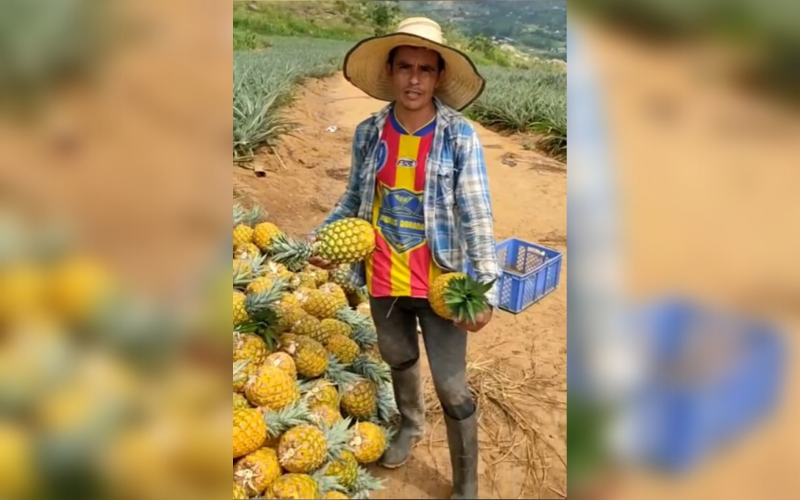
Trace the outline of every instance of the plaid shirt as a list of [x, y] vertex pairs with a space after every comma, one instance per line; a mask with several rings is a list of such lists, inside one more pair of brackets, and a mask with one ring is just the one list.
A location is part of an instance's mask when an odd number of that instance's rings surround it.
[[[461, 114], [434, 98], [437, 110], [435, 134], [426, 166], [424, 201], [426, 236], [435, 263], [445, 271], [466, 272], [468, 263], [472, 264], [475, 277], [482, 282], [488, 282], [500, 277], [493, 231], [493, 216], [486, 168], [482, 147], [474, 128]], [[380, 137], [391, 108], [389, 104], [357, 126], [353, 143], [351, 169], [348, 184], [345, 192], [323, 225], [348, 217], [357, 217], [371, 222], [376, 188], [376, 175]], [[351, 282], [358, 287], [365, 285], [365, 271], [363, 263], [352, 267]], [[486, 295], [493, 307], [498, 305], [497, 284]]]

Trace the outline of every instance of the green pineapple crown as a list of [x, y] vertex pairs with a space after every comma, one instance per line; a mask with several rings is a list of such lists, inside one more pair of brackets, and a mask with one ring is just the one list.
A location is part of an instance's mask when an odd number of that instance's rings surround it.
[[240, 204], [238, 203], [233, 206], [233, 227], [243, 224], [247, 225], [251, 227], [255, 225], [266, 217], [266, 212], [259, 206], [254, 206], [248, 211]]
[[294, 272], [301, 271], [315, 254], [315, 244], [301, 240], [292, 238], [284, 234], [280, 234], [273, 239], [272, 250], [272, 260], [277, 263], [283, 264], [290, 270]]
[[353, 329], [353, 333], [351, 337], [359, 346], [363, 350], [371, 347], [377, 343], [377, 334], [371, 319], [366, 317], [354, 310], [349, 308], [344, 308], [336, 312], [336, 319], [347, 324]]
[[385, 485], [384, 480], [376, 478], [365, 468], [360, 465], [357, 469], [356, 478], [352, 487], [347, 493], [352, 499], [366, 499], [370, 498], [370, 493], [385, 489]]
[[239, 260], [249, 265], [250, 266], [239, 266], [234, 269], [232, 267], [233, 284], [234, 288], [244, 289], [245, 287], [257, 277], [263, 275], [266, 257], [261, 255], [256, 255], [249, 258]]
[[284, 292], [289, 288], [285, 279], [276, 279], [270, 288], [262, 292], [248, 295], [245, 300], [245, 308], [249, 316], [253, 321], [266, 323], [268, 325], [276, 325], [278, 318], [278, 314], [275, 307], [282, 297]]
[[378, 384], [377, 399], [377, 413], [373, 422], [378, 425], [389, 424], [395, 416], [399, 414], [399, 412], [394, 395], [393, 388], [391, 382], [386, 382]]
[[264, 411], [264, 420], [267, 426], [268, 432], [271, 437], [275, 438], [292, 428], [301, 425], [307, 425], [312, 423], [312, 417], [309, 408], [302, 400], [292, 405], [290, 405], [279, 411]]
[[337, 491], [343, 493], [347, 492], [346, 488], [341, 484], [338, 478], [332, 475], [327, 475], [329, 464], [324, 465], [309, 475], [317, 484], [319, 492], [319, 498], [323, 498], [328, 492]]
[[350, 429], [352, 422], [352, 418], [348, 417], [331, 426], [323, 422], [320, 427], [325, 435], [327, 446], [327, 453], [326, 462], [332, 462], [340, 459], [345, 451], [354, 451], [349, 443], [352, 437], [352, 432]]
[[485, 294], [492, 288], [496, 280], [483, 284], [478, 282], [467, 276], [453, 279], [449, 282], [444, 294], [444, 298], [446, 305], [457, 321], [467, 321], [474, 322], [478, 314], [484, 311], [488, 308], [488, 301]]
[[360, 375], [347, 370], [347, 365], [342, 364], [332, 353], [328, 355], [329, 360], [328, 367], [325, 374], [325, 378], [329, 380], [339, 387], [340, 395], [342, 392], [342, 388], [355, 383], [365, 378]]
[[391, 372], [389, 367], [386, 363], [380, 362], [381, 363], [376, 362], [365, 355], [361, 354], [350, 367], [351, 371], [367, 379], [380, 386], [385, 382], [391, 382]]
[[233, 382], [240, 382], [246, 378], [247, 374], [246, 370], [250, 360], [241, 360], [233, 363]]

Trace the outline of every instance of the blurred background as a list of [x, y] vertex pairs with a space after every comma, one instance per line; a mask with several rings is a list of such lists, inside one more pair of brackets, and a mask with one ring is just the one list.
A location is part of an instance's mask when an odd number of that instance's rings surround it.
[[226, 261], [229, 239], [228, 171], [231, 127], [231, 7], [225, 2], [52, 0], [10, 0], [0, 3], [0, 450], [0, 499], [111, 498], [218, 498], [221, 483], [227, 496], [228, 468], [220, 468], [220, 448], [228, 446], [227, 342], [219, 336], [229, 325], [230, 309], [217, 307], [216, 293], [231, 286]]
[[798, 498], [800, 483], [794, 470], [800, 450], [796, 335], [800, 320], [800, 270], [795, 257], [800, 249], [800, 214], [799, 117], [800, 19], [797, 2], [570, 0], [568, 51], [570, 153], [568, 199], [571, 274], [569, 286], [569, 481], [572, 496], [587, 498], [744, 498], [756, 495]]

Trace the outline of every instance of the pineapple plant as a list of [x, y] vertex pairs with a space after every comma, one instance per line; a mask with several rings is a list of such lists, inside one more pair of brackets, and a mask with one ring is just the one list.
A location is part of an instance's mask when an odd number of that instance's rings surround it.
[[382, 457], [386, 449], [388, 443], [386, 432], [382, 427], [370, 422], [358, 422], [352, 427], [353, 437], [350, 443], [355, 457], [358, 462], [363, 465], [367, 465], [375, 463]]
[[436, 314], [445, 319], [460, 322], [474, 322], [478, 314], [488, 309], [490, 306], [486, 298], [486, 293], [494, 286], [494, 281], [484, 284], [479, 283], [464, 273], [448, 273], [439, 276], [433, 283], [429, 292], [429, 300], [432, 308]]
[[233, 470], [233, 483], [241, 485], [249, 496], [244, 498], [262, 494], [270, 484], [283, 474], [279, 463], [277, 451], [271, 448], [262, 448], [247, 455], [235, 464]]
[[297, 402], [300, 398], [300, 393], [294, 380], [284, 371], [276, 366], [268, 365], [262, 365], [250, 378], [245, 387], [245, 394], [249, 402], [255, 407], [265, 407], [275, 411], [283, 409]]
[[233, 458], [236, 459], [247, 455], [261, 448], [267, 437], [267, 426], [265, 422], [263, 414], [257, 409], [242, 409], [233, 411]]
[[317, 233], [313, 243], [306, 241], [290, 239], [284, 235], [276, 237], [273, 244], [273, 260], [284, 264], [290, 269], [301, 270], [312, 257], [317, 256], [334, 264], [348, 264], [362, 261], [374, 252], [375, 244], [375, 233], [371, 223], [361, 219], [353, 218], [344, 218], [322, 227]]

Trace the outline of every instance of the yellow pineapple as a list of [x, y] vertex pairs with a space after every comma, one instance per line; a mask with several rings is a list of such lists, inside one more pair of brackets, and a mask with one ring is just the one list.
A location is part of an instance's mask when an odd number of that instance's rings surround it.
[[249, 402], [255, 407], [265, 407], [271, 410], [276, 411], [286, 408], [299, 400], [300, 394], [294, 379], [278, 367], [270, 365], [262, 365], [248, 381], [245, 387], [245, 394]]
[[282, 435], [278, 448], [280, 462], [284, 469], [292, 473], [308, 473], [317, 469], [324, 464], [328, 451], [325, 433], [318, 427], [311, 425], [300, 425], [289, 430]]
[[370, 305], [369, 302], [365, 302], [356, 306], [356, 311], [360, 314], [371, 319], [372, 318]]
[[341, 406], [343, 411], [348, 415], [354, 418], [367, 420], [374, 416], [377, 410], [377, 389], [373, 382], [363, 378], [359, 378], [354, 381], [346, 385], [341, 394]]
[[329, 492], [325, 494], [324, 499], [336, 500], [341, 499], [348, 500], [350, 497], [338, 491], [329, 491]]
[[261, 257], [261, 253], [258, 247], [254, 243], [247, 243], [241, 244], [235, 247], [233, 255], [235, 259], [244, 260], [249, 260]]
[[354, 435], [350, 443], [356, 459], [360, 464], [367, 465], [377, 462], [386, 450], [387, 444], [385, 431], [377, 425], [370, 422], [359, 422], [354, 425], [352, 430]]
[[348, 301], [347, 295], [343, 288], [338, 285], [334, 283], [329, 282], [321, 285], [317, 288], [334, 296], [340, 303], [344, 304], [343, 307], [347, 307]]
[[314, 256], [318, 256], [334, 264], [343, 264], [360, 262], [373, 253], [375, 246], [375, 231], [370, 222], [356, 218], [344, 218], [322, 227], [317, 233], [313, 243], [303, 240], [291, 240], [284, 235], [275, 238], [273, 244], [274, 260], [285, 264], [290, 268], [301, 269]]
[[338, 311], [348, 306], [346, 297], [341, 297], [334, 293], [329, 293], [321, 289], [314, 289], [312, 290], [302, 289], [295, 292], [295, 296], [297, 297], [305, 311], [318, 319], [335, 318]]
[[486, 298], [486, 294], [492, 287], [495, 281], [485, 284], [479, 283], [464, 273], [446, 273], [435, 279], [429, 290], [429, 301], [435, 313], [445, 319], [459, 321], [474, 321], [477, 314], [491, 307]]
[[113, 281], [109, 271], [96, 262], [87, 258], [75, 257], [59, 262], [49, 274], [47, 279], [48, 289], [46, 293], [53, 311], [68, 321], [82, 322], [87, 320], [109, 299], [114, 288]]
[[278, 317], [278, 321], [277, 328], [278, 332], [284, 332], [288, 330], [298, 321], [307, 314], [303, 309], [295, 297], [290, 293], [284, 293], [274, 308]]
[[342, 335], [349, 338], [353, 335], [353, 328], [348, 324], [336, 319], [328, 318], [321, 320], [320, 325], [323, 331], [323, 339], [327, 339], [334, 335]]
[[320, 499], [320, 494], [318, 484], [312, 477], [306, 474], [298, 474], [291, 473], [283, 475], [270, 485], [265, 494], [265, 498], [280, 500], [309, 499]]
[[255, 364], [247, 360], [242, 360], [233, 362], [233, 392], [240, 393], [244, 391], [244, 388], [251, 375], [255, 373], [258, 366]]
[[258, 409], [241, 409], [233, 411], [233, 458], [235, 459], [249, 454], [261, 448], [267, 437], [267, 427], [262, 414]]
[[351, 269], [349, 265], [342, 265], [329, 272], [329, 278], [331, 282], [336, 284], [343, 289], [344, 292], [348, 294], [356, 292], [356, 287], [351, 283], [350, 278]]
[[295, 361], [297, 369], [297, 373], [302, 376], [311, 379], [316, 378], [324, 374], [328, 367], [328, 353], [322, 344], [310, 338], [295, 335], [291, 337], [281, 336], [281, 350], [291, 355]]
[[259, 224], [254, 227], [253, 241], [264, 253], [271, 253], [274, 240], [278, 236], [284, 234], [274, 223], [264, 222]]
[[233, 487], [233, 500], [248, 500], [249, 498], [246, 489], [242, 486], [234, 482]]
[[291, 287], [295, 289], [305, 288], [310, 289], [316, 289], [318, 285], [317, 286], [317, 281], [314, 275], [310, 273], [305, 272], [295, 273], [289, 282]]
[[346, 336], [339, 334], [335, 334], [328, 338], [325, 343], [325, 348], [337, 358], [341, 363], [349, 365], [354, 362], [360, 353], [360, 349], [357, 343]]
[[331, 461], [326, 472], [326, 475], [336, 478], [341, 486], [349, 490], [353, 487], [357, 477], [359, 464], [354, 453], [350, 451], [345, 450], [338, 459]]
[[326, 405], [316, 405], [310, 412], [310, 418], [314, 424], [320, 427], [326, 426], [331, 427], [342, 421], [343, 417], [336, 408]]
[[268, 349], [266, 343], [261, 336], [249, 333], [233, 332], [233, 361], [247, 360], [256, 365], [260, 365], [266, 360], [268, 353]]
[[246, 298], [245, 294], [236, 290], [233, 290], [233, 325], [238, 326], [248, 322], [250, 319], [245, 306]]
[[296, 366], [293, 358], [285, 352], [277, 352], [267, 356], [267, 357], [263, 365], [274, 366], [284, 371], [292, 380], [296, 380], [297, 374]]
[[278, 459], [277, 451], [270, 448], [262, 448], [247, 455], [234, 465], [233, 472], [233, 478], [234, 484], [238, 484], [245, 488], [246, 492], [249, 496], [261, 495], [282, 473], [281, 466]]
[[233, 228], [233, 248], [237, 248], [243, 246], [243, 245], [252, 243], [253, 234], [254, 232], [252, 228], [244, 224], [240, 224]]
[[321, 406], [326, 406], [338, 410], [340, 402], [340, 396], [335, 384], [325, 379], [317, 379], [303, 386], [303, 399], [307, 404], [309, 408], [314, 409]]
[[247, 295], [237, 290], [233, 290], [233, 324], [234, 328], [248, 323], [252, 321], [267, 321], [271, 323], [280, 323], [280, 312], [279, 301], [284, 291], [285, 283], [280, 281], [274, 283], [270, 288], [263, 292], [251, 294]]
[[329, 281], [329, 277], [330, 275], [329, 271], [319, 268], [310, 264], [309, 264], [304, 268], [304, 272], [314, 276], [316, 285], [315, 288], [320, 286]]
[[320, 320], [313, 316], [305, 312], [305, 315], [292, 325], [290, 332], [297, 335], [307, 337], [317, 341], [323, 343], [326, 338], [323, 333]]
[[246, 398], [242, 394], [238, 393], [233, 393], [233, 410], [242, 409], [246, 409], [251, 408]]
[[275, 281], [271, 278], [266, 276], [262, 276], [253, 280], [247, 285], [246, 290], [246, 294], [255, 294], [262, 293], [268, 290], [273, 287]]

